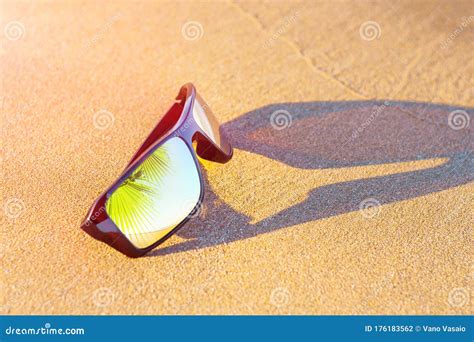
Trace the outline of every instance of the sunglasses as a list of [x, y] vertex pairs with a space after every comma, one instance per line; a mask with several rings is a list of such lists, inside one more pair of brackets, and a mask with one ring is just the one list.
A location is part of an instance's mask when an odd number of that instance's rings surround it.
[[199, 211], [204, 195], [203, 179], [197, 157], [220, 163], [226, 163], [232, 158], [233, 149], [220, 128], [219, 124], [206, 103], [197, 93], [195, 87], [189, 83], [182, 87], [174, 103], [137, 151], [121, 175], [93, 204], [81, 226], [83, 230], [93, 237], [108, 244], [129, 257], [140, 257], [162, 243], [179, 229]]

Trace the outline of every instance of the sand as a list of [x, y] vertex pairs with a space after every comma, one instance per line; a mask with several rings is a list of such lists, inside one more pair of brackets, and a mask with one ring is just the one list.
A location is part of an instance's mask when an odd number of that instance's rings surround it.
[[[3, 2], [1, 6], [2, 182], [1, 246], [2, 263], [1, 314], [472, 314], [473, 140], [473, 52], [474, 25], [472, 1], [292, 2], [103, 2]], [[192, 81], [223, 124], [235, 148], [234, 160], [222, 166], [206, 162], [206, 199], [203, 212], [161, 247], [141, 259], [130, 259], [84, 233], [78, 226], [95, 198], [116, 179], [142, 141], [171, 104], [181, 85]], [[288, 121], [272, 122], [275, 112]]]

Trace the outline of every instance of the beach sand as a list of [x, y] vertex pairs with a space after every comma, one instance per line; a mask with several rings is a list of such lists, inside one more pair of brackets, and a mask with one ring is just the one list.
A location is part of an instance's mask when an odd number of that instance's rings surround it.
[[[67, 1], [54, 3], [3, 1], [1, 7], [2, 183], [1, 248], [2, 261], [1, 314], [472, 314], [473, 140], [473, 56], [474, 22], [472, 1], [292, 2], [121, 2]], [[173, 101], [181, 85], [192, 81], [221, 121], [235, 147], [233, 160], [224, 166], [205, 162], [206, 198], [202, 213], [163, 245], [141, 259], [130, 259], [87, 235], [79, 227], [93, 201], [116, 179], [141, 143]]]

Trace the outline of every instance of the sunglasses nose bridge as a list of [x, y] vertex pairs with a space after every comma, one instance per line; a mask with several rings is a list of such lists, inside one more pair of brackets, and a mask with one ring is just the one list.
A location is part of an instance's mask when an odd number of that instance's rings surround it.
[[182, 123], [177, 129], [174, 135], [178, 136], [184, 140], [188, 145], [192, 146], [194, 141], [198, 138], [196, 138], [196, 133], [200, 133], [201, 132], [200, 128], [194, 119], [192, 110], [190, 110], [186, 118]]

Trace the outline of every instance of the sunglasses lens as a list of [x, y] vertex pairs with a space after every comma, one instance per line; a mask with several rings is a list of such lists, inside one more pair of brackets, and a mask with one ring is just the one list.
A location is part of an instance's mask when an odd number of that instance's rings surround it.
[[197, 168], [190, 151], [182, 139], [176, 137], [168, 140], [150, 155], [115, 189], [106, 202], [106, 209], [109, 216], [121, 231], [136, 248], [145, 248], [151, 245], [163, 237], [184, 220], [198, 203], [201, 190], [201, 184]]
[[229, 154], [231, 150], [231, 147], [227, 140], [223, 135], [220, 129], [220, 125], [212, 112], [209, 107], [203, 99], [197, 93], [196, 95], [193, 108], [193, 113], [194, 119], [199, 126], [206, 134], [225, 154]]

